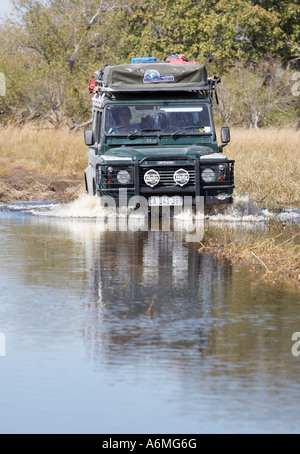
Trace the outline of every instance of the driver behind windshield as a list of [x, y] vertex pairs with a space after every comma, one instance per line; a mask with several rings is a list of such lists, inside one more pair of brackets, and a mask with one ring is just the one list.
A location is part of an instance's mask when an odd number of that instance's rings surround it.
[[121, 108], [117, 116], [117, 129], [121, 131], [119, 132], [129, 132], [132, 130], [132, 126], [130, 123], [130, 121], [132, 117], [130, 109], [128, 107], [125, 107]]
[[126, 135], [136, 133], [139, 131], [149, 132], [154, 131], [161, 131], [166, 134], [172, 134], [178, 131], [184, 134], [190, 133], [211, 132], [210, 123], [210, 119], [208, 110], [206, 106], [159, 106], [137, 106], [130, 107], [125, 105], [123, 106], [109, 106], [107, 110], [106, 128], [109, 134], [124, 134]]
[[131, 110], [128, 106], [124, 106], [119, 108], [109, 109], [110, 113], [109, 120], [110, 124], [112, 121], [113, 125], [109, 129], [109, 134], [124, 134], [131, 133], [137, 129], [139, 125], [131, 123], [132, 115]]

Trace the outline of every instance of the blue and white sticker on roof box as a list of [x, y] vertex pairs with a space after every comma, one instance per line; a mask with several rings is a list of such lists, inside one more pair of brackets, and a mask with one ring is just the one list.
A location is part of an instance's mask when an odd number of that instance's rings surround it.
[[156, 70], [150, 69], [152, 70], [147, 70], [144, 75], [143, 83], [151, 83], [170, 82], [174, 82], [174, 76], [160, 76], [160, 73]]

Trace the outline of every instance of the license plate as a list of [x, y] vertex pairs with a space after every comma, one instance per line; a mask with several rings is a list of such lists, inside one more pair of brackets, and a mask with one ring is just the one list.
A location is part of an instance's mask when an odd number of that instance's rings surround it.
[[183, 204], [183, 198], [179, 196], [171, 196], [173, 197], [164, 196], [158, 197], [160, 196], [153, 196], [149, 198], [149, 206], [182, 206]]

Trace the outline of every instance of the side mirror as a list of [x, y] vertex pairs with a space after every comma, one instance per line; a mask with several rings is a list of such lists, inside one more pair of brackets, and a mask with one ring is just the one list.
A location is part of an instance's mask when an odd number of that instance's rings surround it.
[[222, 143], [226, 143], [226, 144], [230, 142], [230, 128], [227, 126], [223, 127], [222, 127], [220, 131], [221, 141]]
[[94, 141], [93, 132], [92, 130], [85, 130], [84, 133], [84, 138], [86, 146], [90, 146], [94, 145]]

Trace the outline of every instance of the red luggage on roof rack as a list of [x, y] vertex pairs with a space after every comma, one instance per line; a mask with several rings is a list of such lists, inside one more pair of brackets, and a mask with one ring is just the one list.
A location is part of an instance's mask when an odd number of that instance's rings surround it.
[[165, 59], [170, 63], [175, 64], [190, 64], [188, 65], [194, 64], [198, 64], [199, 66], [199, 63], [194, 61], [195, 62], [189, 62], [184, 55], [185, 54], [173, 54], [169, 56]]

